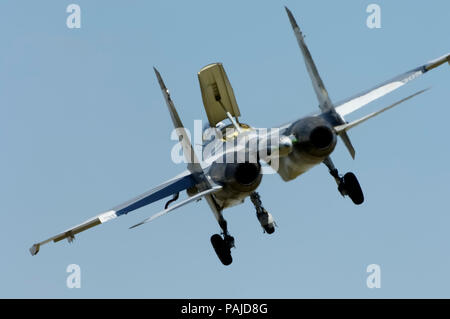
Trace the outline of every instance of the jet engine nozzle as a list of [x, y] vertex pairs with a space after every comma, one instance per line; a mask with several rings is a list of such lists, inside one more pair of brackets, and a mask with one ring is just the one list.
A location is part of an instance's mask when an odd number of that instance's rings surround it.
[[294, 151], [305, 156], [316, 158], [323, 158], [329, 155], [335, 148], [337, 141], [336, 134], [330, 124], [320, 117], [308, 117], [297, 122], [292, 126], [291, 131], [293, 135], [298, 139], [294, 146]]
[[256, 189], [260, 184], [262, 177], [261, 166], [258, 162], [254, 163], [250, 162], [236, 163], [219, 163], [215, 162], [211, 167], [209, 173], [213, 180], [217, 183], [224, 185], [224, 190], [238, 193], [245, 192], [250, 192]]

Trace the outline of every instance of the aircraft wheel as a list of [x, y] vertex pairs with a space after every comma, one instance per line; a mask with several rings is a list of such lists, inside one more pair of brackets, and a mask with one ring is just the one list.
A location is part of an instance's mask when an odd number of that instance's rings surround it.
[[219, 234], [216, 234], [211, 237], [211, 242], [214, 249], [218, 257], [222, 263], [226, 266], [230, 265], [232, 262], [232, 258], [230, 248], [231, 248]]
[[272, 225], [268, 225], [264, 226], [264, 229], [267, 234], [271, 234], [275, 232], [275, 227]]
[[362, 190], [358, 181], [356, 177], [353, 173], [349, 172], [344, 175], [343, 180], [343, 188], [345, 189], [345, 193], [349, 196], [354, 203], [354, 204], [359, 205], [363, 203], [364, 201], [364, 196]]

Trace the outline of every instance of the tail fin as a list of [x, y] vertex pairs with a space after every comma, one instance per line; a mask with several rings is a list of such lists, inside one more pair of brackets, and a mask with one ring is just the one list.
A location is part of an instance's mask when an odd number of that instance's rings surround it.
[[[345, 120], [338, 114], [336, 112], [333, 104], [318, 71], [313, 59], [307, 46], [304, 40], [304, 36], [299, 27], [291, 11], [285, 6], [286, 11], [295, 35], [299, 46], [303, 55], [307, 70], [311, 79], [315, 92], [319, 102], [319, 107], [324, 113], [329, 111], [336, 113], [336, 117], [340, 120], [341, 124], [346, 124]], [[340, 135], [341, 138], [353, 159], [355, 158], [355, 150], [353, 146], [347, 133], [344, 130]]]
[[174, 126], [180, 142], [182, 146], [184, 155], [187, 162], [187, 166], [189, 171], [193, 173], [203, 173], [203, 170], [193, 148], [189, 138], [182, 122], [177, 112], [173, 102], [170, 96], [169, 90], [167, 89], [159, 72], [155, 67], [154, 70], [162, 91], [164, 97], [172, 120]]
[[306, 44], [304, 41], [304, 37], [291, 11], [286, 7], [285, 8], [288, 16], [299, 46], [303, 55], [307, 70], [311, 79], [314, 89], [320, 104], [319, 105], [320, 109], [324, 112], [333, 109], [333, 105], [330, 99], [327, 91], [317, 69], [317, 68]]

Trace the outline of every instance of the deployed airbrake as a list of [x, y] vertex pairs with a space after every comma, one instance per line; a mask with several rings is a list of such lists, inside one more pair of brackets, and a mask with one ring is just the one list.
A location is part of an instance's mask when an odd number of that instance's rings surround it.
[[[339, 103], [332, 102], [304, 40], [304, 37], [291, 12], [286, 8], [287, 14], [301, 51], [319, 103], [320, 111], [316, 114], [297, 119], [279, 127], [274, 132], [268, 131], [263, 134], [255, 128], [239, 121], [241, 114], [231, 84], [221, 63], [210, 64], [201, 69], [198, 74], [202, 97], [210, 128], [216, 137], [205, 141], [203, 147], [213, 150], [209, 156], [199, 159], [193, 148], [185, 128], [176, 110], [168, 90], [159, 72], [155, 68], [155, 73], [165, 100], [187, 164], [187, 170], [153, 189], [135, 198], [46, 240], [34, 244], [30, 249], [31, 255], [37, 255], [41, 246], [51, 241], [57, 242], [67, 238], [70, 243], [78, 233], [121, 216], [164, 198], [172, 197], [166, 203], [162, 211], [131, 227], [138, 227], [189, 203], [205, 199], [218, 222], [222, 232], [211, 237], [211, 243], [221, 262], [226, 266], [232, 263], [231, 250], [234, 246], [234, 239], [230, 234], [223, 213], [224, 209], [241, 203], [249, 196], [255, 208], [257, 218], [265, 232], [269, 234], [274, 233], [276, 224], [271, 214], [262, 206], [261, 197], [256, 191], [262, 180], [262, 163], [272, 164], [277, 161], [276, 171], [284, 181], [290, 181], [321, 163], [325, 164], [337, 184], [338, 190], [342, 196], [347, 196], [357, 205], [363, 204], [364, 196], [356, 176], [350, 172], [343, 175], [339, 174], [330, 157], [340, 137], [352, 157], [355, 158], [355, 151], [348, 134], [349, 130], [373, 117], [426, 91], [421, 90], [384, 108], [351, 122], [347, 122], [344, 117], [379, 98], [395, 90], [425, 73], [447, 62], [450, 64], [450, 53], [402, 74], [375, 87]], [[179, 194], [186, 190], [187, 198], [178, 202]]]

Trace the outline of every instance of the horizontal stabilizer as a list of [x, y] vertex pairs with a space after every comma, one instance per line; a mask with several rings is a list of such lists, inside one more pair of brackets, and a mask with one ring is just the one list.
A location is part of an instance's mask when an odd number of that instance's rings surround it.
[[354, 158], [355, 160], [355, 154], [356, 152], [354, 148], [346, 131], [343, 131], [339, 134], [344, 144], [349, 152], [353, 160]]
[[347, 124], [339, 125], [335, 127], [334, 128], [337, 134], [343, 134], [350, 129], [368, 120], [369, 119], [374, 117], [398, 105], [408, 100], [425, 92], [430, 89], [424, 89], [413, 94], [393, 104], [378, 111], [372, 113], [352, 122]]

